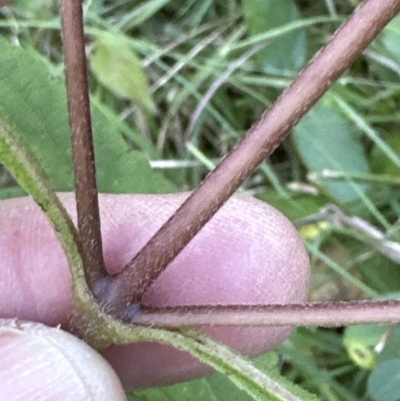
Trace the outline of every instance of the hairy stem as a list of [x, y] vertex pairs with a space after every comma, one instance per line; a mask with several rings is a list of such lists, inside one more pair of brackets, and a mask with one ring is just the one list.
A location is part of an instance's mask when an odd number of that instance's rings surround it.
[[83, 26], [83, 17], [81, 0], [61, 0], [62, 27], [63, 45], [65, 59], [66, 81], [68, 97], [69, 120], [70, 124], [76, 193], [78, 224], [82, 255], [88, 287], [92, 287], [97, 280], [107, 275], [103, 258], [98, 200], [90, 110], [89, 90], [88, 85]]
[[355, 324], [384, 323], [400, 323], [400, 301], [386, 301], [331, 302], [282, 305], [267, 305], [195, 306], [162, 308], [158, 309], [143, 307], [128, 318], [131, 323], [144, 325], [168, 327], [210, 325], [267, 326], [315, 326], [334, 327]]
[[247, 135], [206, 179], [133, 259], [120, 274], [114, 277], [101, 295], [102, 299], [111, 306], [115, 313], [122, 314], [127, 305], [138, 302], [148, 287], [160, 274], [262, 161], [269, 156], [303, 115], [308, 111], [350, 64], [369, 44], [400, 9], [400, 0], [367, 0], [360, 6], [349, 20], [335, 33], [330, 41], [314, 58], [308, 66], [284, 92], [273, 106], [265, 112], [260, 121], [251, 128]]

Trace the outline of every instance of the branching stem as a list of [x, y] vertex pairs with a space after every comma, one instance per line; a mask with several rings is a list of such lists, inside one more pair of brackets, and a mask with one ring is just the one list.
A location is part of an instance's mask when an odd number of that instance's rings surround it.
[[140, 301], [142, 295], [151, 284], [252, 172], [281, 142], [288, 135], [289, 131], [299, 120], [317, 101], [350, 64], [371, 42], [400, 9], [400, 0], [366, 0], [346, 23], [335, 33], [330, 41], [314, 58], [308, 66], [284, 92], [273, 106], [265, 112], [260, 121], [251, 128], [247, 135], [206, 179], [133, 259], [120, 274], [113, 278], [101, 296], [105, 303], [111, 305], [116, 314], [123, 315], [127, 306]]
[[65, 59], [66, 81], [68, 97], [68, 104], [75, 178], [78, 225], [82, 255], [86, 277], [89, 287], [93, 286], [96, 281], [107, 275], [103, 259], [96, 177], [95, 170], [88, 83], [84, 40], [82, 4], [81, 0], [61, 0], [62, 28], [63, 44]]

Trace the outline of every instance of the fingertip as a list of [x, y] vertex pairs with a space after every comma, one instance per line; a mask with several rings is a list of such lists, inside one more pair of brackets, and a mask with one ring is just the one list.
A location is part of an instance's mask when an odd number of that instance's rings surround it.
[[8, 400], [20, 400], [33, 399], [39, 401], [48, 401], [52, 400], [65, 401], [93, 400], [99, 401], [104, 400], [119, 401], [126, 400], [125, 394], [118, 378], [108, 363], [95, 351], [82, 341], [58, 328], [51, 328], [38, 323], [24, 322], [16, 320], [7, 320], [0, 319], [0, 377], [1, 399]]

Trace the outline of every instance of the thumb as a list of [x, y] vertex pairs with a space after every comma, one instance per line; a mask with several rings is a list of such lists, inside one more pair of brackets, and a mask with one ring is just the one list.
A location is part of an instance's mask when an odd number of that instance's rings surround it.
[[118, 401], [126, 400], [125, 394], [116, 375], [109, 365], [100, 355], [79, 339], [57, 328], [52, 328], [36, 323], [0, 319], [0, 377], [1, 399], [14, 401], [32, 399], [39, 401], [55, 400], [60, 401], [74, 400], [97, 401], [103, 400]]

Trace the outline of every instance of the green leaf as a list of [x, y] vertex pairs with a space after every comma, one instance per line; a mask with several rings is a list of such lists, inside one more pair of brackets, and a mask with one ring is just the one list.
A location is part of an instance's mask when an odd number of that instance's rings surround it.
[[[305, 62], [307, 53], [307, 42], [305, 29], [302, 28], [293, 32], [283, 35], [274, 40], [258, 53], [258, 58], [262, 68], [266, 73], [285, 74], [302, 68]], [[290, 0], [243, 0], [243, 10], [246, 24], [251, 34], [256, 35], [297, 20], [301, 18], [300, 13], [294, 1]]]
[[159, 388], [152, 388], [136, 392], [134, 395], [138, 401], [162, 401], [166, 400], [187, 401], [203, 401], [207, 400], [222, 401], [228, 401], [238, 399], [242, 401], [250, 401], [254, 399], [242, 391], [238, 390], [234, 384], [227, 380], [225, 376], [218, 373], [216, 373], [209, 378], [201, 379], [165, 387]]
[[[69, 134], [66, 95], [64, 80], [51, 74], [51, 67], [37, 52], [30, 48], [25, 49], [14, 46], [3, 38], [0, 38], [0, 105], [22, 134], [24, 141], [39, 161], [57, 191], [69, 191], [73, 189], [72, 162]], [[121, 134], [101, 110], [95, 104], [92, 108], [93, 115], [94, 139], [99, 190], [103, 192], [116, 193], [137, 192], [160, 193], [174, 191], [175, 187], [167, 180], [152, 170], [148, 162], [142, 153], [130, 150]]]
[[68, 123], [66, 109], [66, 95], [62, 91], [60, 82], [49, 74], [47, 66], [39, 58], [32, 49], [24, 50], [13, 45], [4, 39], [0, 37], [0, 51], [1, 55], [0, 62], [0, 105], [18, 128], [26, 143], [38, 159], [57, 190], [69, 190], [73, 189], [71, 154], [69, 142]]
[[[308, 113], [294, 129], [293, 137], [294, 143], [305, 164], [310, 172], [321, 174], [324, 170], [328, 170], [343, 173], [365, 173], [369, 172], [369, 165], [362, 146], [354, 136], [352, 128], [335, 110], [322, 106], [316, 106]], [[369, 188], [369, 184], [356, 184], [346, 178], [340, 179], [333, 179], [320, 177], [318, 183], [331, 197], [341, 204], [349, 203], [360, 199], [359, 190], [365, 191]]]
[[125, 38], [121, 35], [119, 36], [108, 33], [103, 33], [97, 36], [95, 43], [95, 48], [91, 63], [92, 70], [99, 82], [116, 95], [122, 98], [126, 98], [151, 111], [155, 111], [155, 106], [151, 97], [149, 85], [140, 60], [133, 51]]
[[368, 392], [374, 401], [396, 401], [400, 400], [400, 359], [391, 359], [393, 360], [386, 361], [379, 365], [371, 374], [368, 379], [367, 388], [368, 388]]

